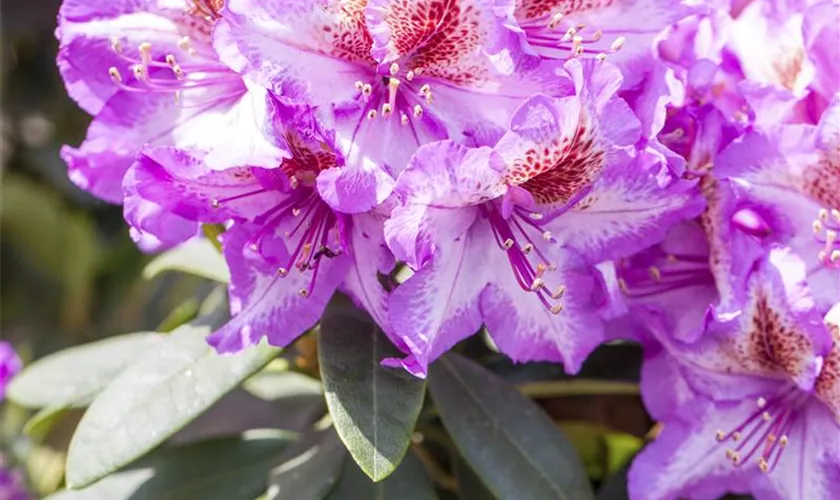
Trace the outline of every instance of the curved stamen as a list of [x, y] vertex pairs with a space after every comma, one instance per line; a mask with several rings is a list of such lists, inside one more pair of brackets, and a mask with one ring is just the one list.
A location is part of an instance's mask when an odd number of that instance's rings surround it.
[[565, 293], [565, 288], [562, 284], [551, 288], [547, 281], [549, 272], [557, 270], [557, 264], [549, 260], [542, 251], [539, 244], [529, 235], [526, 226], [538, 229], [543, 235], [543, 239], [552, 242], [556, 242], [550, 235], [535, 225], [533, 217], [523, 216], [523, 211], [514, 211], [508, 220], [504, 218], [496, 205], [491, 201], [480, 206], [483, 215], [488, 219], [495, 239], [499, 248], [506, 253], [515, 278], [520, 287], [523, 291], [535, 293], [544, 307], [554, 314], [559, 314], [563, 309], [563, 304], [559, 301]]
[[619, 288], [625, 296], [632, 298], [642, 298], [654, 296], [694, 286], [714, 284], [714, 278], [708, 265], [708, 257], [682, 254], [667, 254], [663, 252], [655, 258], [638, 259], [641, 261], [630, 261], [623, 259], [617, 262], [616, 266]]
[[790, 387], [785, 391], [769, 399], [761, 397], [756, 400], [756, 409], [730, 431], [717, 430], [715, 439], [720, 443], [737, 443], [728, 448], [725, 453], [735, 468], [754, 461], [762, 472], [769, 472], [774, 469], [790, 439], [790, 433], [800, 413], [800, 409], [808, 399], [808, 395], [794, 387]]
[[819, 210], [817, 219], [813, 223], [813, 229], [815, 240], [822, 245], [822, 249], [818, 253], [818, 260], [827, 267], [840, 268], [840, 210], [836, 209], [829, 210], [823, 209]]
[[593, 29], [582, 24], [576, 24], [566, 19], [562, 11], [552, 14], [548, 14], [540, 18], [522, 22], [521, 25], [524, 30], [529, 44], [539, 48], [547, 49], [548, 53], [542, 53], [544, 57], [563, 59], [590, 55], [600, 60], [604, 60], [608, 55], [619, 51], [623, 46], [626, 40], [625, 36], [617, 36], [607, 49], [602, 42], [604, 32], [599, 28]]

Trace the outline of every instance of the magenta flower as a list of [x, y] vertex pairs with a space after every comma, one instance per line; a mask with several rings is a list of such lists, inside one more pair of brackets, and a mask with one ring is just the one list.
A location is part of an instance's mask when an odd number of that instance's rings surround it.
[[632, 499], [718, 498], [727, 492], [754, 494], [758, 499], [837, 498], [840, 494], [840, 440], [834, 439], [840, 432], [840, 333], [837, 315], [839, 307], [823, 321], [804, 282], [805, 265], [785, 250], [774, 250], [751, 274], [740, 314], [727, 321], [712, 321], [702, 339], [691, 345], [670, 337], [665, 328], [654, 328], [644, 344], [647, 352], [642, 378], [643, 398], [654, 417], [664, 422], [664, 431], [635, 459], [628, 482]]
[[6, 387], [10, 381], [22, 368], [22, 362], [9, 342], [4, 341], [0, 341], [0, 401], [4, 399]]
[[221, 0], [190, 0], [180, 4], [161, 0], [113, 1], [66, 0], [61, 7], [57, 35], [60, 41], [58, 64], [70, 95], [87, 111], [96, 116], [80, 148], [64, 147], [62, 156], [69, 166], [69, 176], [78, 186], [109, 202], [118, 203], [123, 199], [122, 184], [124, 175], [140, 148], [146, 145], [204, 149], [210, 152], [205, 160], [216, 169], [238, 164], [244, 159], [274, 161], [280, 157], [260, 131], [265, 111], [265, 90], [254, 86], [247, 86], [238, 75], [220, 62], [211, 44], [214, 26], [220, 14]]
[[402, 364], [415, 373], [424, 373], [426, 365], [454, 344], [485, 324], [501, 349], [513, 359], [563, 361], [568, 371], [577, 372], [584, 357], [604, 339], [596, 311], [602, 304], [600, 281], [591, 265], [602, 260], [626, 256], [663, 238], [668, 227], [682, 219], [698, 215], [703, 203], [690, 184], [675, 183], [663, 189], [631, 155], [639, 138], [639, 124], [625, 102], [613, 96], [622, 83], [619, 71], [605, 63], [573, 60], [566, 64], [578, 95], [561, 99], [533, 96], [515, 113], [509, 130], [494, 147], [470, 149], [447, 140], [421, 147], [398, 180], [396, 193], [402, 202], [384, 228], [389, 245], [396, 256], [418, 272], [392, 293], [389, 303], [390, 323], [412, 352]]
[[747, 233], [761, 242], [765, 249], [775, 244], [789, 246], [806, 262], [808, 282], [822, 311], [826, 311], [837, 299], [840, 292], [840, 243], [837, 238], [840, 226], [840, 114], [840, 94], [824, 113], [819, 126], [805, 124], [778, 126], [764, 132], [752, 132], [720, 154], [715, 163], [714, 177], [722, 180], [717, 202], [720, 207], [713, 219], [718, 223], [723, 220], [735, 220], [741, 233]]
[[455, 0], [451, 2], [378, 0], [322, 0], [304, 3], [294, 0], [232, 0], [227, 4], [221, 24], [226, 35], [215, 39], [225, 62], [287, 101], [304, 102], [318, 109], [319, 119], [335, 131], [338, 149], [347, 159], [347, 167], [328, 180], [339, 194], [358, 181], [372, 187], [366, 191], [355, 189], [356, 197], [343, 197], [342, 210], [361, 213], [382, 202], [391, 190], [377, 187], [377, 181], [387, 181], [378, 171], [397, 176], [419, 145], [445, 138], [474, 141], [489, 135], [499, 136], [517, 105], [536, 92], [565, 95], [571, 90], [567, 80], [557, 76], [552, 68], [514, 68], [510, 32], [505, 26], [502, 7], [513, 0]]
[[26, 484], [23, 472], [20, 468], [12, 468], [7, 465], [5, 456], [0, 453], [0, 500], [28, 500], [31, 498], [26, 488]]
[[312, 128], [309, 111], [279, 106], [275, 123], [287, 124], [278, 138], [291, 156], [274, 168], [248, 166], [216, 171], [206, 167], [204, 152], [161, 147], [145, 150], [128, 173], [135, 183], [136, 196], [159, 205], [162, 210], [188, 220], [206, 223], [233, 223], [223, 237], [224, 255], [231, 272], [230, 292], [232, 319], [207, 340], [221, 353], [236, 352], [266, 337], [271, 345], [284, 346], [317, 322], [334, 292], [340, 285], [384, 324], [384, 293], [377, 279], [377, 271], [388, 273], [393, 266], [393, 259], [384, 244], [381, 219], [375, 214], [348, 215], [336, 211], [319, 192], [318, 179], [332, 170], [345, 168], [343, 158], [333, 151], [330, 135]]
[[514, 16], [524, 34], [529, 48], [544, 58], [565, 60], [574, 57], [606, 57], [621, 69], [625, 78], [624, 85], [628, 88], [637, 85], [651, 67], [654, 60], [654, 40], [665, 28], [689, 15], [693, 10], [681, 0], [620, 0], [600, 2], [569, 2], [562, 0], [516, 0]]

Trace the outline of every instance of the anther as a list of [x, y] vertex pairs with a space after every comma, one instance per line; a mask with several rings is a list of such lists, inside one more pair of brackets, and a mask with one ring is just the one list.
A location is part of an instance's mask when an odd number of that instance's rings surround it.
[[146, 78], [146, 74], [145, 67], [140, 64], [136, 64], [132, 66], [132, 71], [134, 75], [137, 80], [145, 80]]
[[301, 209], [299, 208], [293, 208], [292, 210], [292, 214], [294, 217], [298, 217], [301, 213]]
[[372, 86], [369, 84], [364, 84], [362, 88], [362, 93], [365, 97], [369, 97], [372, 93]]
[[433, 102], [433, 96], [431, 92], [430, 92], [426, 94], [425, 99], [426, 104], [432, 104]]
[[423, 114], [423, 108], [418, 104], [416, 104], [413, 109], [413, 113], [415, 117], [416, 118], [420, 118]]
[[831, 211], [831, 215], [834, 219], [836, 222], [840, 223], [840, 210], [836, 209], [832, 209]]
[[552, 237], [552, 233], [549, 231], [545, 231], [542, 236], [544, 240], [549, 241], [551, 241], [553, 236]]
[[618, 36], [613, 42], [610, 47], [611, 52], [616, 52], [621, 49], [626, 41], [626, 38], [623, 36]]
[[122, 53], [122, 47], [121, 43], [119, 39], [115, 37], [111, 37], [111, 46], [112, 50], [116, 53]]
[[395, 76], [399, 73], [400, 69], [399, 65], [396, 61], [390, 65], [389, 70], [391, 76]]
[[598, 29], [593, 35], [591, 39], [592, 42], [596, 42], [600, 40], [602, 38], [603, 32], [601, 29]]
[[567, 42], [573, 38], [577, 33], [577, 29], [574, 27], [570, 27], [566, 32], [562, 38], [561, 42]]
[[423, 85], [422, 85], [419, 92], [421, 96], [426, 96], [427, 94], [431, 92], [431, 88], [429, 84], [425, 84]]
[[364, 85], [365, 84], [361, 81], [356, 81], [354, 84], [354, 85], [357, 90], [357, 91], [362, 92]]
[[376, 118], [377, 114], [377, 112], [375, 109], [371, 109], [367, 114], [367, 116], [368, 120], [372, 120]]
[[661, 271], [655, 266], [650, 266], [648, 270], [650, 275], [653, 280], [658, 282], [661, 281]]
[[772, 417], [771, 417], [770, 413], [765, 411], [765, 412], [762, 413], [761, 417], [765, 422], [769, 422], [770, 421]]
[[717, 430], [715, 436], [716, 440], [719, 442], [721, 442], [725, 440], [725, 436], [726, 436], [725, 432], [722, 430]]
[[736, 442], [740, 440], [742, 436], [740, 432], [736, 431], [732, 433], [732, 440]]
[[211, 206], [214, 208], [219, 208], [220, 206], [220, 202], [218, 199], [215, 199], [211, 200]]
[[540, 220], [544, 218], [543, 214], [536, 212], [531, 212], [527, 215], [533, 220]]
[[548, 268], [550, 271], [554, 271], [557, 270], [558, 266], [556, 262], [553, 261], [548, 264]]
[[300, 289], [299, 292], [298, 292], [301, 297], [306, 298], [309, 296], [309, 291], [306, 289]]
[[759, 469], [764, 473], [767, 473], [769, 470], [769, 465], [765, 458], [764, 457], [760, 457], [757, 461]]
[[544, 286], [544, 281], [540, 278], [535, 278], [532, 282], [530, 287], [530, 291], [534, 292], [537, 291]]
[[571, 50], [571, 54], [574, 58], [578, 54], [579, 49], [582, 49], [583, 37], [579, 35], [577, 35], [572, 38], [573, 42]]
[[528, 244], [523, 245], [521, 249], [522, 252], [526, 255], [528, 255], [533, 249], [534, 248], [532, 244], [530, 243], [526, 243]]
[[757, 405], [759, 409], [763, 409], [766, 406], [767, 402], [765, 398], [761, 397], [760, 396], [757, 400]]
[[392, 113], [393, 109], [391, 104], [389, 103], [385, 103], [382, 105], [382, 109], [381, 113], [384, 118], [388, 118]]
[[550, 29], [555, 29], [559, 24], [562, 20], [564, 16], [562, 12], [557, 12], [551, 17], [547, 26]]
[[553, 292], [551, 294], [552, 299], [558, 299], [562, 297], [564, 295], [565, 291], [565, 287], [561, 285]]
[[141, 61], [143, 65], [148, 65], [151, 61], [151, 44], [148, 42], [144, 42], [138, 45], [138, 49], [141, 55]]
[[286, 268], [280, 267], [279, 269], [278, 267], [277, 273], [279, 276], [284, 277], [288, 274], [288, 270]]
[[409, 118], [405, 113], [401, 113], [401, 119], [400, 117], [401, 125], [407, 125], [409, 122]]
[[562, 304], [555, 304], [551, 309], [551, 313], [555, 315], [559, 314], [563, 311], [564, 307]]
[[821, 221], [817, 220], [814, 220], [812, 224], [812, 228], [815, 235], [821, 235], [824, 229], [824, 227]]
[[503, 246], [505, 250], [508, 250], [513, 247], [514, 243], [513, 239], [509, 238], [504, 241]]
[[818, 212], [818, 218], [823, 222], [827, 222], [828, 220], [829, 214], [827, 209], [821, 208]]
[[409, 82], [413, 80], [415, 76], [415, 72], [414, 71], [410, 71], [406, 74], [405, 79]]
[[605, 53], [600, 53], [596, 55], [595, 58], [598, 62], [603, 62], [606, 60], [607, 56]]
[[116, 67], [110, 67], [109, 70], [109, 74], [112, 80], [118, 83], [122, 82], [122, 77], [119, 71]]
[[783, 447], [787, 445], [788, 443], [788, 438], [786, 435], [782, 435], [779, 439], [779, 445]]

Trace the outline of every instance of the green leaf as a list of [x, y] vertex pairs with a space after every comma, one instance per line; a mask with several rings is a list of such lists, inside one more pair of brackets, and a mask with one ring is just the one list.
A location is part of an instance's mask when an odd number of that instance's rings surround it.
[[59, 404], [51, 406], [44, 407], [27, 421], [23, 429], [24, 434], [37, 441], [42, 441], [47, 436], [58, 421], [67, 413], [71, 406], [66, 404]]
[[190, 499], [213, 500], [252, 500], [266, 490], [266, 477], [292, 439], [292, 434], [274, 431], [268, 432], [250, 432], [240, 438], [219, 438], [174, 448], [160, 449], [128, 469], [114, 473], [81, 490], [62, 491], [51, 496], [46, 500], [181, 500]]
[[340, 479], [328, 496], [327, 500], [368, 500], [377, 499], [386, 500], [390, 499], [411, 500], [434, 500], [438, 498], [433, 485], [429, 479], [422, 464], [414, 454], [408, 452], [397, 469], [386, 479], [379, 482], [374, 482], [362, 472], [356, 463], [350, 460], [345, 460]]
[[305, 436], [284, 454], [283, 462], [272, 471], [269, 479], [268, 500], [274, 500], [320, 500], [326, 498], [340, 476], [343, 463], [345, 462], [346, 452], [333, 428], [329, 428]]
[[224, 258], [209, 240], [201, 238], [193, 238], [178, 246], [161, 254], [149, 263], [142, 273], [146, 279], [151, 279], [166, 271], [180, 271], [224, 283], [230, 282], [230, 274]]
[[8, 388], [7, 397], [16, 403], [29, 408], [38, 408], [56, 406], [84, 406], [122, 371], [127, 366], [144, 353], [161, 344], [166, 336], [155, 333], [143, 332], [118, 336], [61, 351], [43, 358], [29, 366], [13, 379]]
[[478, 365], [455, 354], [447, 354], [431, 367], [429, 377], [430, 391], [445, 426], [459, 450], [492, 493], [499, 498], [512, 498], [578, 500], [594, 498], [588, 480], [573, 447], [537, 405], [520, 394], [517, 389]]
[[496, 498], [487, 488], [482, 481], [462, 457], [457, 457], [454, 461], [453, 467], [458, 486], [459, 497], [464, 500], [496, 500]]
[[205, 338], [214, 328], [216, 322], [206, 319], [180, 327], [119, 375], [96, 399], [82, 419], [70, 443], [67, 465], [67, 485], [72, 488], [83, 487], [142, 456], [196, 418], [222, 397], [263, 366], [279, 353], [279, 349], [257, 345], [235, 355], [221, 356], [205, 343]]
[[608, 477], [602, 482], [597, 495], [597, 500], [629, 500], [629, 494], [627, 488], [628, 475], [630, 464], [627, 465], [614, 474]]
[[374, 481], [381, 481], [396, 469], [406, 452], [423, 402], [426, 383], [402, 370], [383, 367], [380, 363], [384, 358], [402, 356], [383, 334], [380, 328], [362, 311], [349, 305], [339, 305], [334, 301], [327, 309], [321, 322], [319, 338], [319, 363], [328, 407], [338, 433], [351, 455], [363, 471]]

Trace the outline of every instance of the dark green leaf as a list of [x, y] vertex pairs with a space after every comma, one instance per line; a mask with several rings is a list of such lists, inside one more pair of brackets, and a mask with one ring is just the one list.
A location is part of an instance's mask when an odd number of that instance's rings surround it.
[[252, 432], [240, 438], [220, 438], [184, 446], [158, 450], [128, 469], [114, 473], [81, 490], [64, 491], [51, 496], [46, 500], [185, 500], [190, 499], [213, 500], [252, 500], [266, 490], [266, 477], [282, 452], [290, 442], [293, 435], [280, 432]]
[[483, 483], [481, 479], [466, 462], [463, 458], [459, 457], [454, 461], [454, 472], [458, 483], [459, 497], [464, 500], [496, 500], [496, 498], [487, 488]]
[[201, 238], [194, 238], [182, 244], [161, 254], [149, 263], [143, 272], [145, 278], [150, 279], [165, 271], [179, 271], [199, 276], [224, 283], [230, 282], [230, 275], [227, 265], [222, 255], [209, 240]]
[[269, 481], [268, 500], [321, 500], [327, 496], [338, 480], [347, 453], [333, 428], [325, 430], [311, 433], [293, 446], [285, 453], [281, 464], [272, 471]]
[[383, 334], [381, 330], [365, 313], [354, 307], [333, 302], [327, 310], [321, 322], [319, 338], [319, 362], [327, 403], [337, 431], [348, 450], [362, 470], [374, 481], [379, 481], [390, 475], [399, 464], [407, 449], [422, 405], [425, 392], [425, 381], [415, 378], [403, 370], [382, 367], [380, 363], [384, 358], [402, 356]]
[[616, 473], [608, 477], [602, 483], [598, 491], [597, 500], [628, 500], [627, 482], [628, 478], [629, 464]]
[[429, 378], [430, 391], [444, 424], [460, 451], [491, 492], [499, 498], [510, 498], [582, 500], [593, 497], [586, 475], [573, 447], [539, 407], [497, 376], [463, 357], [449, 353], [431, 367]]
[[25, 407], [36, 408], [73, 405], [84, 406], [126, 367], [144, 353], [164, 342], [165, 335], [144, 332], [122, 335], [64, 350], [38, 360], [14, 378], [8, 389], [7, 398]]
[[221, 356], [205, 343], [205, 338], [214, 328], [204, 322], [195, 322], [179, 328], [118, 376], [93, 403], [81, 421], [70, 443], [67, 464], [67, 484], [72, 488], [83, 487], [143, 455], [189, 423], [278, 354], [280, 350], [262, 345], [254, 346], [236, 355]]
[[422, 464], [413, 453], [407, 453], [397, 469], [385, 480], [378, 482], [374, 482], [362, 472], [356, 463], [351, 460], [345, 460], [340, 479], [327, 498], [331, 500], [431, 500], [437, 499], [434, 487], [430, 481]]

